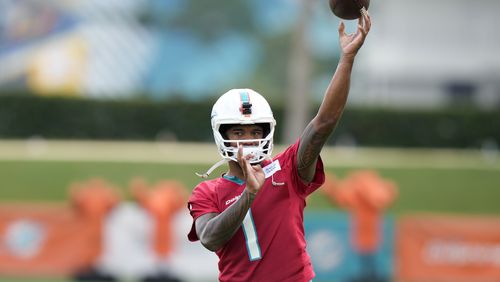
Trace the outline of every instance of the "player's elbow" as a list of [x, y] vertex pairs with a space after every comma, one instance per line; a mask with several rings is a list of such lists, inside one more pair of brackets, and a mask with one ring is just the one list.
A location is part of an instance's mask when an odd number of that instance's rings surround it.
[[333, 131], [337, 124], [338, 120], [338, 118], [332, 117], [316, 117], [313, 121], [313, 125], [316, 131], [316, 132], [324, 134], [329, 134]]
[[198, 236], [202, 245], [207, 249], [213, 252], [215, 252], [220, 249], [223, 245], [223, 240], [217, 236], [212, 232], [211, 232], [205, 227], [202, 232], [199, 232], [202, 234], [198, 234]]
[[207, 249], [213, 252], [215, 252], [222, 248], [222, 244], [218, 243], [214, 240], [207, 238], [207, 236], [201, 236], [200, 239], [201, 244]]

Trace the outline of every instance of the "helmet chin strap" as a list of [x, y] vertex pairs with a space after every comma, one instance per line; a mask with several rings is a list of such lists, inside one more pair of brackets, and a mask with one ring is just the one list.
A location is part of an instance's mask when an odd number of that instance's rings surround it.
[[224, 159], [222, 159], [216, 163], [211, 167], [208, 169], [206, 173], [202, 174], [196, 172], [195, 174], [199, 177], [206, 179], [214, 170], [223, 164], [229, 161], [230, 160]]

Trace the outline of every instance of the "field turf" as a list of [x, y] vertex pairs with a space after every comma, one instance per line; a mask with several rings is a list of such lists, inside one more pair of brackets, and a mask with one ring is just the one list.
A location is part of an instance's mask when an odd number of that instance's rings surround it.
[[[218, 158], [215, 147], [211, 144], [166, 144], [159, 146], [155, 143], [95, 142], [48, 142], [33, 145], [20, 141], [0, 141], [0, 202], [11, 201], [66, 201], [68, 189], [72, 183], [101, 177], [123, 190], [124, 195], [128, 196], [128, 183], [135, 177], [142, 177], [151, 183], [166, 179], [175, 179], [183, 183], [189, 191], [201, 180], [193, 173], [204, 172]], [[465, 213], [500, 215], [500, 206], [497, 201], [500, 197], [500, 160], [486, 156], [478, 151], [375, 149], [358, 149], [326, 148], [323, 154], [326, 170], [341, 178], [351, 171], [359, 169], [374, 169], [384, 177], [393, 180], [399, 186], [399, 196], [391, 211], [397, 214], [419, 212]], [[319, 193], [315, 193], [308, 200], [308, 209], [328, 209], [335, 208]], [[223, 172], [225, 168], [220, 168], [211, 175], [215, 176]], [[274, 151], [279, 152], [281, 147]]]

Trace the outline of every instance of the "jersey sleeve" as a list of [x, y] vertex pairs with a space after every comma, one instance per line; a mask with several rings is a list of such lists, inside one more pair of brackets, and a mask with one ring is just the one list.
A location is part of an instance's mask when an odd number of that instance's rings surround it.
[[305, 197], [312, 193], [324, 184], [325, 180], [324, 166], [320, 155], [316, 164], [315, 173], [313, 179], [310, 183], [306, 183], [302, 180], [298, 174], [297, 158], [299, 145], [301, 141], [299, 137], [295, 143], [287, 148], [281, 155], [281, 157], [286, 165], [290, 169], [291, 177], [294, 183], [295, 188], [298, 194]]
[[212, 186], [210, 182], [203, 182], [196, 187], [193, 191], [188, 201], [188, 208], [193, 219], [193, 221], [190, 232], [188, 234], [188, 239], [191, 241], [196, 241], [199, 239], [196, 233], [195, 226], [195, 222], [197, 218], [204, 214], [211, 213], [219, 213], [220, 211], [217, 207], [217, 203], [215, 191]]

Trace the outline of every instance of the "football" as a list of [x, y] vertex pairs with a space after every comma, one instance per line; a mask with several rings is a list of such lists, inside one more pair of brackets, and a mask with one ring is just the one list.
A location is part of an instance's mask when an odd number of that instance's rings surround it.
[[367, 11], [371, 0], [329, 0], [330, 9], [336, 16], [342, 19], [349, 20], [358, 19], [361, 15], [360, 10], [364, 7]]

